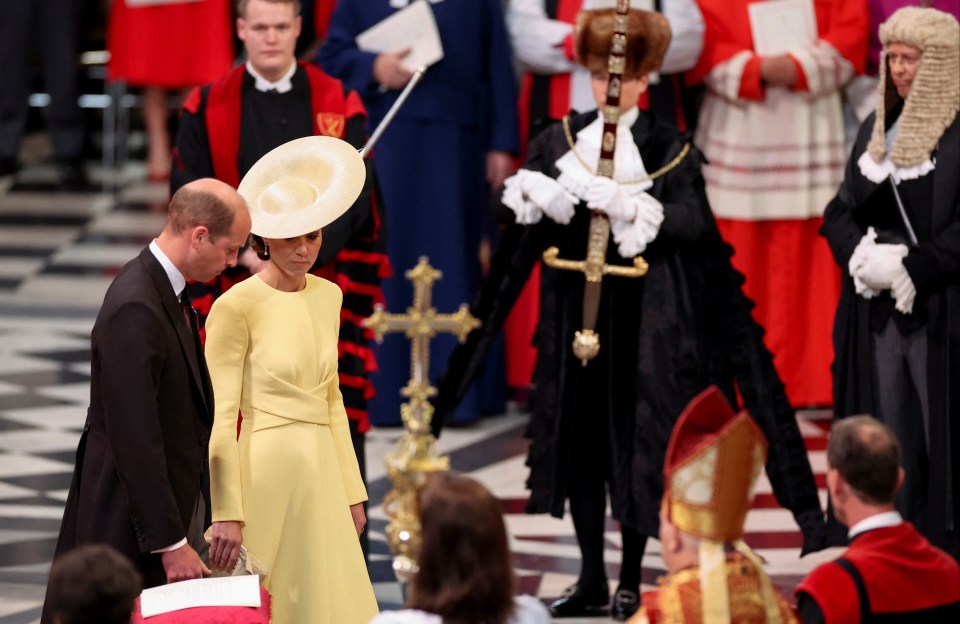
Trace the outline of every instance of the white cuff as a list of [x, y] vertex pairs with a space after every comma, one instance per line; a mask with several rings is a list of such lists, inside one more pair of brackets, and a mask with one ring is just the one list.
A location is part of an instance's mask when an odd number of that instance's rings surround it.
[[163, 548], [151, 551], [152, 554], [157, 554], [174, 551], [174, 550], [178, 549], [187, 544], [187, 539], [185, 537], [176, 543], [170, 546]]
[[501, 197], [501, 203], [512, 210], [515, 215], [515, 219], [516, 223], [523, 225], [535, 224], [541, 220], [543, 213], [538, 207], [524, 198], [519, 181], [516, 175], [508, 177], [504, 184], [505, 187]]
[[[855, 248], [848, 263], [848, 273], [857, 281], [856, 273], [864, 261], [866, 256], [866, 248], [876, 245], [877, 234], [873, 227], [871, 226]], [[858, 294], [861, 292], [858, 289]]]
[[879, 295], [879, 292], [872, 289], [862, 280], [857, 275], [852, 275], [856, 293], [863, 298], [869, 300]]
[[905, 268], [901, 265], [894, 278], [892, 284], [891, 292], [896, 302], [895, 307], [898, 311], [904, 314], [912, 314], [913, 307], [916, 295], [916, 288]]

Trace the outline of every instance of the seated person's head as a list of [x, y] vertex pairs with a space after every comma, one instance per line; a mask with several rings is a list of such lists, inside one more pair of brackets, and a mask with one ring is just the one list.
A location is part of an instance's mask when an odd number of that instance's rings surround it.
[[54, 562], [50, 572], [47, 603], [56, 624], [125, 624], [130, 623], [134, 601], [140, 593], [142, 585], [141, 576], [128, 559], [109, 546], [98, 544], [92, 544], [79, 547], [61, 556]]
[[[668, 20], [659, 13], [635, 9], [630, 11], [627, 33], [627, 48], [624, 57], [623, 79], [620, 95], [620, 111], [625, 111], [637, 105], [639, 97], [647, 89], [649, 82], [648, 74], [659, 69], [671, 38], [671, 32]], [[611, 9], [585, 10], [579, 13], [575, 34], [575, 47], [577, 62], [591, 72], [593, 89], [598, 108], [602, 108], [606, 101], [609, 76], [608, 64], [614, 25], [615, 10]]]
[[470, 477], [444, 472], [431, 475], [419, 496], [419, 516], [421, 524], [421, 545], [417, 563], [419, 569], [411, 580], [408, 607], [440, 615], [446, 624], [473, 622], [505, 622], [511, 612], [513, 603], [514, 579], [506, 531], [499, 502], [483, 485]]
[[869, 416], [855, 416], [840, 420], [833, 425], [827, 448], [828, 471], [827, 476], [828, 488], [837, 518], [849, 526], [848, 515], [851, 505], [870, 507], [892, 507], [895, 495], [905, 477], [900, 462], [900, 445], [892, 431], [885, 425]]

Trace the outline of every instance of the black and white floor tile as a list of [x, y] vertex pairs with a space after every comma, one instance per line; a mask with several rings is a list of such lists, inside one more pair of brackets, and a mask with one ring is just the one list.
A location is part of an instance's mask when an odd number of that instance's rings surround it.
[[[50, 183], [48, 171], [26, 171], [15, 180], [0, 180], [0, 624], [25, 624], [37, 621], [80, 432], [89, 398], [89, 331], [103, 295], [116, 271], [162, 228], [167, 192], [165, 186], [136, 182], [136, 172], [86, 193], [60, 193]], [[523, 514], [526, 443], [522, 436], [526, 415], [512, 412], [465, 427], [446, 430], [437, 446], [451, 457], [451, 467], [477, 477], [502, 500], [521, 589], [547, 601], [575, 581], [579, 563], [571, 521]], [[747, 540], [767, 561], [775, 583], [785, 595], [813, 565], [836, 555], [834, 550], [799, 559], [799, 535], [791, 515], [778, 507], [765, 480], [747, 522]], [[382, 608], [396, 608], [402, 601], [400, 586], [394, 580], [383, 532], [387, 522], [379, 503], [390, 487], [381, 458], [400, 438], [400, 429], [377, 429], [368, 436], [368, 475], [370, 496], [371, 575]], [[805, 413], [800, 419], [812, 464], [823, 487], [826, 414]], [[651, 541], [644, 563], [644, 584], [652, 585], [663, 568], [657, 542]], [[620, 535], [611, 520], [607, 538], [609, 577], [616, 579]]]

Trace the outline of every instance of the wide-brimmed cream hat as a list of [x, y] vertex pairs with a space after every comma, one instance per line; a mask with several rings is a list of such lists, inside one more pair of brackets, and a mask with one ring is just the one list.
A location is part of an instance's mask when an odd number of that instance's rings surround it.
[[315, 231], [334, 221], [349, 209], [361, 192], [365, 179], [365, 165], [356, 148], [341, 139], [324, 136], [310, 136], [287, 142], [264, 155], [251, 167], [240, 183], [238, 191], [248, 204], [252, 221], [251, 233], [262, 237], [275, 239], [296, 237]]

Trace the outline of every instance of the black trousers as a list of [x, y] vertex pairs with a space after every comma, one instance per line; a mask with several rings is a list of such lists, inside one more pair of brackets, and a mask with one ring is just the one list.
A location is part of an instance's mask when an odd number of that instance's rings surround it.
[[927, 336], [924, 328], [904, 336], [890, 318], [879, 333], [873, 333], [876, 417], [892, 429], [900, 442], [905, 479], [896, 499], [897, 507], [903, 517], [915, 524], [921, 533], [925, 532], [929, 477], [928, 453], [929, 445], [929, 401], [927, 383]]
[[83, 116], [78, 104], [77, 76], [78, 54], [78, 36], [77, 29], [80, 0], [1, 0], [0, 5], [0, 74], [3, 78], [3, 87], [0, 91], [0, 159], [15, 160], [26, 125], [34, 55], [39, 52], [43, 59], [44, 89], [52, 97], [46, 117], [47, 129], [52, 141], [55, 155], [62, 160], [75, 160], [81, 156], [85, 135]]

